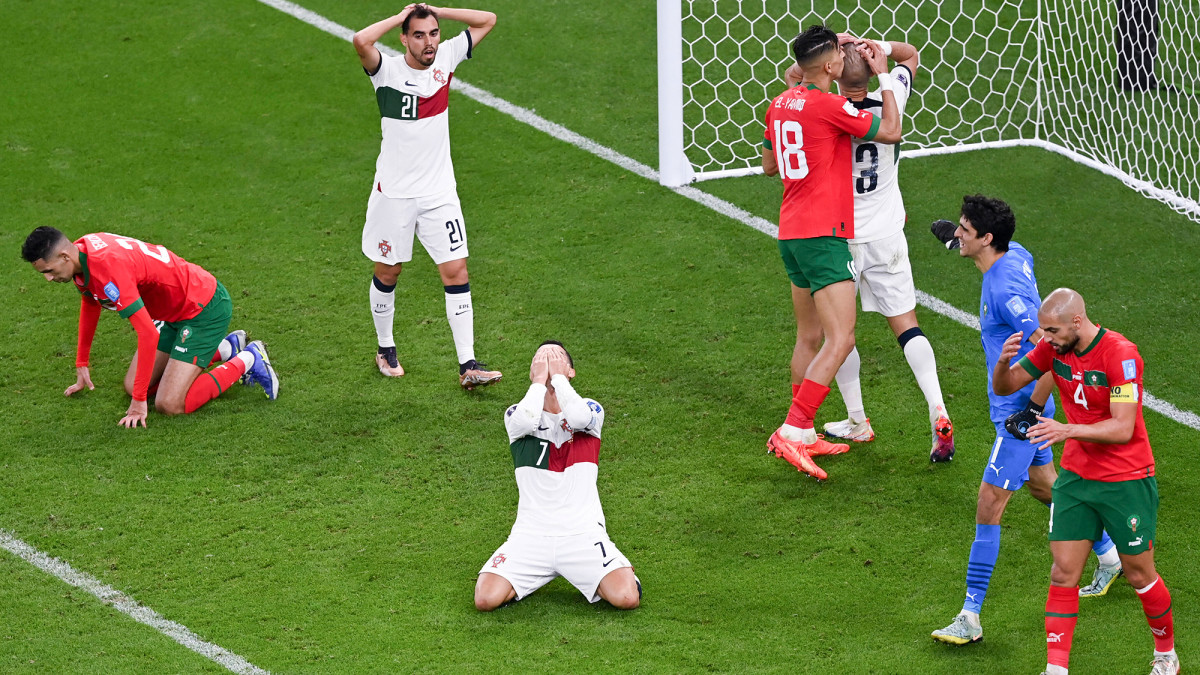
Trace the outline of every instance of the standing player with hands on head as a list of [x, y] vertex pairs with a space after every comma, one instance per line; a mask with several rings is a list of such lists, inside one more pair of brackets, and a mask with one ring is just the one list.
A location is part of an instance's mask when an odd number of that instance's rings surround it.
[[854, 263], [846, 241], [855, 236], [854, 204], [851, 181], [851, 137], [893, 144], [901, 140], [901, 124], [886, 57], [874, 42], [857, 47], [881, 82], [883, 118], [858, 109], [844, 97], [829, 93], [832, 82], [842, 74], [844, 59], [836, 33], [817, 24], [796, 37], [791, 46], [801, 78], [799, 84], [774, 99], [767, 109], [762, 164], [767, 176], [781, 175], [784, 187], [779, 226], [779, 247], [791, 284], [792, 301], [797, 324], [797, 339], [791, 363], [792, 401], [785, 423], [768, 439], [767, 449], [820, 481], [828, 477], [811, 457], [847, 452], [848, 445], [828, 443], [816, 433], [814, 417], [829, 391], [829, 384], [854, 347], [855, 307]]
[[[446, 312], [458, 357], [460, 385], [468, 389], [500, 381], [501, 375], [475, 359], [473, 310], [467, 267], [468, 248], [463, 214], [457, 192], [450, 150], [448, 106], [451, 79], [455, 70], [494, 27], [497, 17], [491, 12], [410, 4], [399, 13], [357, 32], [352, 41], [361, 62], [374, 87], [381, 119], [382, 140], [362, 237], [362, 252], [374, 262], [374, 273], [369, 293], [378, 342], [376, 365], [385, 376], [399, 377], [405, 373], [398, 360], [393, 331], [395, 288], [403, 263], [411, 261], [414, 234], [419, 239], [437, 266], [445, 290]], [[387, 32], [399, 27], [405, 50], [403, 57], [384, 56], [375, 45]], [[441, 44], [439, 17], [467, 23], [467, 30]]]
[[1181, 667], [1175, 651], [1171, 596], [1154, 565], [1154, 549], [1159, 501], [1154, 460], [1143, 417], [1143, 362], [1136, 345], [1122, 335], [1090, 322], [1082, 296], [1072, 290], [1060, 287], [1045, 298], [1037, 317], [1044, 338], [1013, 365], [1025, 335], [1016, 332], [1005, 342], [991, 380], [996, 394], [1004, 396], [1051, 372], [1061, 397], [1067, 425], [1042, 415], [1028, 431], [1029, 440], [1043, 450], [1064, 441], [1060, 474], [1054, 484], [1049, 527], [1050, 548], [1054, 560], [1045, 612], [1048, 664], [1044, 675], [1067, 675], [1072, 639], [1079, 607], [1078, 585], [1089, 549], [1105, 530], [1112, 533], [1126, 577], [1137, 592], [1154, 639], [1151, 675], [1176, 675]]
[[[899, 145], [856, 138], [851, 143], [854, 210], [854, 237], [847, 242], [858, 272], [857, 285], [864, 312], [878, 312], [886, 318], [925, 397], [932, 433], [931, 462], [947, 462], [954, 456], [953, 430], [940, 387], [934, 351], [917, 322], [915, 288], [904, 229], [907, 219], [898, 180]], [[854, 347], [836, 374], [836, 382], [847, 409], [848, 419], [824, 424], [826, 436], [857, 442], [870, 442], [875, 436], [864, 407], [860, 383], [860, 355]], [[877, 116], [883, 115], [882, 89], [868, 90], [872, 72], [859, 50], [868, 41], [849, 34], [838, 34], [845, 61], [841, 76], [836, 80], [840, 91], [859, 111], [865, 110]], [[903, 118], [919, 63], [918, 49], [908, 43], [893, 41], [870, 41], [897, 64], [890, 73], [898, 114]], [[784, 74], [789, 87], [795, 87], [803, 78], [798, 66], [793, 66]]]
[[[982, 273], [979, 313], [981, 339], [989, 380], [988, 389], [989, 414], [997, 435], [984, 465], [977, 498], [974, 539], [970, 547], [966, 577], [966, 588], [962, 609], [948, 626], [931, 632], [933, 639], [958, 646], [979, 641], [983, 635], [980, 616], [1000, 550], [1001, 520], [1012, 497], [1024, 485], [1032, 496], [1048, 506], [1056, 474], [1051, 450], [1032, 447], [1024, 436], [1015, 435], [1007, 424], [1007, 419], [1033, 408], [1052, 416], [1055, 411], [1048, 377], [1002, 396], [991, 390], [990, 377], [1007, 338], [1015, 331], [1029, 330], [1028, 339], [1019, 343], [1020, 354], [1032, 350], [1042, 336], [1035, 326], [1040, 302], [1032, 253], [1013, 240], [1017, 221], [1010, 207], [1001, 200], [975, 195], [963, 197], [959, 226], [955, 229], [960, 257], [970, 258]], [[1103, 595], [1120, 569], [1116, 551], [1107, 536], [1101, 536], [1094, 547], [1100, 561], [1092, 595]]]
[[580, 397], [569, 382], [575, 375], [573, 360], [561, 343], [551, 340], [540, 344], [530, 366], [531, 385], [525, 397], [506, 411], [505, 418], [519, 495], [517, 516], [508, 538], [479, 572], [474, 598], [477, 610], [490, 611], [510, 601], [521, 600], [558, 576], [565, 576], [592, 604], [602, 598], [620, 610], [639, 607], [642, 587], [631, 565], [608, 536], [597, 488], [598, 464], [605, 410], [593, 399]]
[[[131, 323], [137, 334], [138, 350], [125, 382], [132, 401], [120, 424], [129, 428], [146, 425], [149, 395], [154, 392], [156, 411], [169, 415], [191, 413], [239, 381], [262, 386], [270, 400], [276, 399], [280, 383], [261, 341], [244, 344], [245, 332], [227, 333], [232, 314], [232, 301], [224, 286], [204, 269], [181, 258], [164, 247], [109, 233], [91, 233], [73, 242], [54, 227], [41, 226], [28, 235], [22, 250], [23, 258], [50, 282], [74, 283], [81, 294], [78, 343], [76, 361], [77, 381], [64, 392], [67, 397], [84, 389], [93, 389], [89, 366], [90, 351], [102, 308], [114, 310]], [[204, 367], [221, 360], [226, 362], [205, 373]], [[165, 322], [156, 329], [154, 320]]]

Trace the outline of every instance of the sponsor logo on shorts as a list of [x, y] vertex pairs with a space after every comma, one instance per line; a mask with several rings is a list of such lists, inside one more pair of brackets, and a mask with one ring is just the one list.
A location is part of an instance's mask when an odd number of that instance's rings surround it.
[[505, 562], [507, 558], [503, 553], [497, 553], [492, 560], [491, 568], [498, 568], [501, 564]]
[[179, 345], [175, 345], [177, 346], [174, 346], [174, 350], [181, 353], [187, 353], [188, 349]]
[[1127, 524], [1130, 528], [1131, 532], [1136, 533], [1137, 528], [1142, 522], [1139, 515], [1134, 514], [1129, 516], [1127, 520]]
[[1139, 546], [1143, 543], [1143, 537], [1139, 536], [1136, 540], [1131, 541], [1126, 544], [1130, 547], [1134, 547]]
[[392, 245], [386, 240], [381, 240], [378, 245], [381, 255], [388, 255], [392, 250]]

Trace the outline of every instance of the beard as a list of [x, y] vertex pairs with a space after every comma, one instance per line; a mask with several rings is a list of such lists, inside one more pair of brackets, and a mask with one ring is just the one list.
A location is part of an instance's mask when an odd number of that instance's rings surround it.
[[1060, 355], [1064, 355], [1075, 349], [1079, 341], [1079, 337], [1077, 336], [1068, 343], [1061, 345], [1053, 345], [1056, 352]]

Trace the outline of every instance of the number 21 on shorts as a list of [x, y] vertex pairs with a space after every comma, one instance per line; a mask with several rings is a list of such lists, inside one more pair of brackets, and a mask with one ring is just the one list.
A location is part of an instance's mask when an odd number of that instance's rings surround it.
[[793, 180], [802, 179], [808, 175], [809, 169], [803, 147], [803, 132], [800, 123], [794, 120], [774, 120], [775, 151], [777, 163], [781, 172], [785, 178]]

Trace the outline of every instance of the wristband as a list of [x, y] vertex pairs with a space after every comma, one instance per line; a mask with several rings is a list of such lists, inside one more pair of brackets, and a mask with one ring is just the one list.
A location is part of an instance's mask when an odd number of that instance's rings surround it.
[[891, 43], [888, 41], [880, 40], [875, 42], [886, 56], [891, 56], [893, 49]]
[[888, 91], [893, 90], [893, 79], [889, 73], [881, 73], [877, 75], [880, 87], [884, 91]]
[[1030, 400], [1028, 404], [1028, 409], [1032, 412], [1039, 414], [1044, 413], [1044, 404], [1039, 405]]

